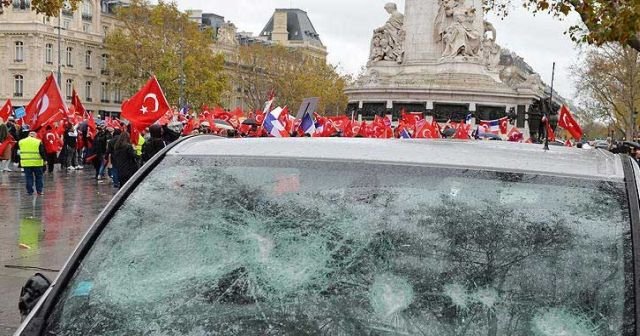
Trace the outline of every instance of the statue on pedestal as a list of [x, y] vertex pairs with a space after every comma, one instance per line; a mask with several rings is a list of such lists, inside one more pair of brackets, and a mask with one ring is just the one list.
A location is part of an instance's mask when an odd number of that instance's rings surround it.
[[[482, 53], [483, 59], [488, 69], [492, 71], [496, 71], [498, 66], [500, 62], [501, 52], [501, 48], [496, 42], [497, 33], [495, 27], [490, 23], [484, 20], [484, 35], [482, 45]], [[491, 37], [486, 36], [489, 31], [491, 33]]]
[[371, 52], [370, 61], [374, 62], [381, 61], [394, 61], [400, 64], [403, 62], [404, 54], [404, 42], [405, 38], [404, 23], [404, 15], [399, 12], [395, 3], [387, 3], [384, 8], [391, 16], [383, 27], [375, 29], [371, 45]]
[[465, 7], [462, 0], [441, 0], [440, 9], [436, 18], [435, 27], [436, 40], [443, 43], [442, 58], [453, 58], [459, 56], [463, 56], [474, 57], [479, 56], [482, 39], [482, 33], [475, 29], [474, 24], [477, 15], [475, 7]]
[[222, 24], [222, 25], [218, 30], [217, 35], [217, 39], [218, 43], [231, 46], [235, 46], [239, 44], [236, 36], [237, 28], [232, 22], [227, 22]]

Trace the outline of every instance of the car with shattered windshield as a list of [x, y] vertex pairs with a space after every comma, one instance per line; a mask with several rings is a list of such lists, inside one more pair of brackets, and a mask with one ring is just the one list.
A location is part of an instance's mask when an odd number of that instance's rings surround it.
[[60, 273], [19, 329], [17, 335], [524, 335], [636, 335], [638, 327], [637, 270], [639, 230], [638, 167], [630, 158], [600, 151], [557, 148], [547, 151], [532, 145], [495, 142], [385, 141], [366, 139], [218, 139], [206, 136], [185, 139], [164, 151], [137, 173], [101, 214]]

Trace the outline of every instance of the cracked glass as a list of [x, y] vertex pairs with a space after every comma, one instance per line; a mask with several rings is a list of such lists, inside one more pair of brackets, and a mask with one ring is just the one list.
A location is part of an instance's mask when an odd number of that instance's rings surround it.
[[49, 318], [46, 331], [51, 335], [544, 335], [632, 335], [635, 327], [629, 208], [623, 183], [544, 176], [374, 163], [250, 158], [167, 157], [135, 190], [110, 221], [76, 271]]

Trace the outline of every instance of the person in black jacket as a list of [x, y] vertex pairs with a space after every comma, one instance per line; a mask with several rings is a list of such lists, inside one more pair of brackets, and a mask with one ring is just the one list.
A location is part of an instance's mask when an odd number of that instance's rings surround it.
[[94, 167], [96, 172], [95, 176], [96, 180], [100, 180], [104, 178], [104, 168], [105, 157], [107, 150], [108, 134], [103, 125], [98, 125], [98, 131], [95, 137], [93, 144], [93, 149], [95, 154], [95, 158], [93, 161]]
[[78, 134], [76, 130], [72, 124], [68, 123], [65, 132], [63, 139], [64, 143], [65, 161], [63, 168], [69, 170], [74, 170], [78, 169], [77, 156], [77, 149], [76, 151]]
[[171, 122], [170, 124], [163, 126], [163, 128], [162, 137], [165, 142], [165, 144], [170, 144], [175, 141], [179, 139], [182, 133], [183, 127], [183, 125], [179, 122]]
[[166, 143], [162, 138], [162, 129], [160, 125], [154, 124], [149, 127], [149, 131], [150, 137], [143, 145], [142, 150], [142, 160], [143, 164], [150, 160], [154, 156], [164, 148], [166, 147]]
[[117, 169], [113, 163], [113, 156], [114, 148], [115, 144], [122, 132], [119, 128], [113, 130], [113, 133], [111, 137], [107, 142], [107, 148], [105, 160], [106, 160], [107, 171], [112, 180], [114, 188], [119, 188], [120, 186]]
[[138, 169], [137, 158], [134, 148], [130, 140], [130, 136], [128, 132], [123, 132], [117, 139], [114, 145], [112, 155], [111, 153], [113, 167], [114, 166], [118, 173], [119, 181], [119, 185], [122, 186], [135, 174]]

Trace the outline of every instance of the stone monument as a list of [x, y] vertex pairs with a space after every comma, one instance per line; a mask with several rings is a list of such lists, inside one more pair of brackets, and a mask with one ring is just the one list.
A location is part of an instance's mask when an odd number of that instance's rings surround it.
[[[453, 111], [463, 118], [470, 112], [482, 119], [499, 118], [510, 112], [517, 113], [519, 126], [524, 127], [525, 115], [533, 104], [546, 97], [546, 87], [529, 66], [515, 66], [513, 60], [518, 57], [498, 46], [496, 27], [484, 20], [482, 0], [407, 0], [403, 15], [394, 3], [387, 3], [384, 8], [390, 16], [384, 25], [374, 30], [370, 45], [370, 54], [365, 71], [346, 92], [350, 101], [349, 108], [367, 118], [375, 114], [385, 114], [398, 113], [401, 109], [423, 112], [434, 115], [440, 119], [450, 119]], [[510, 58], [512, 65], [507, 64]]]

